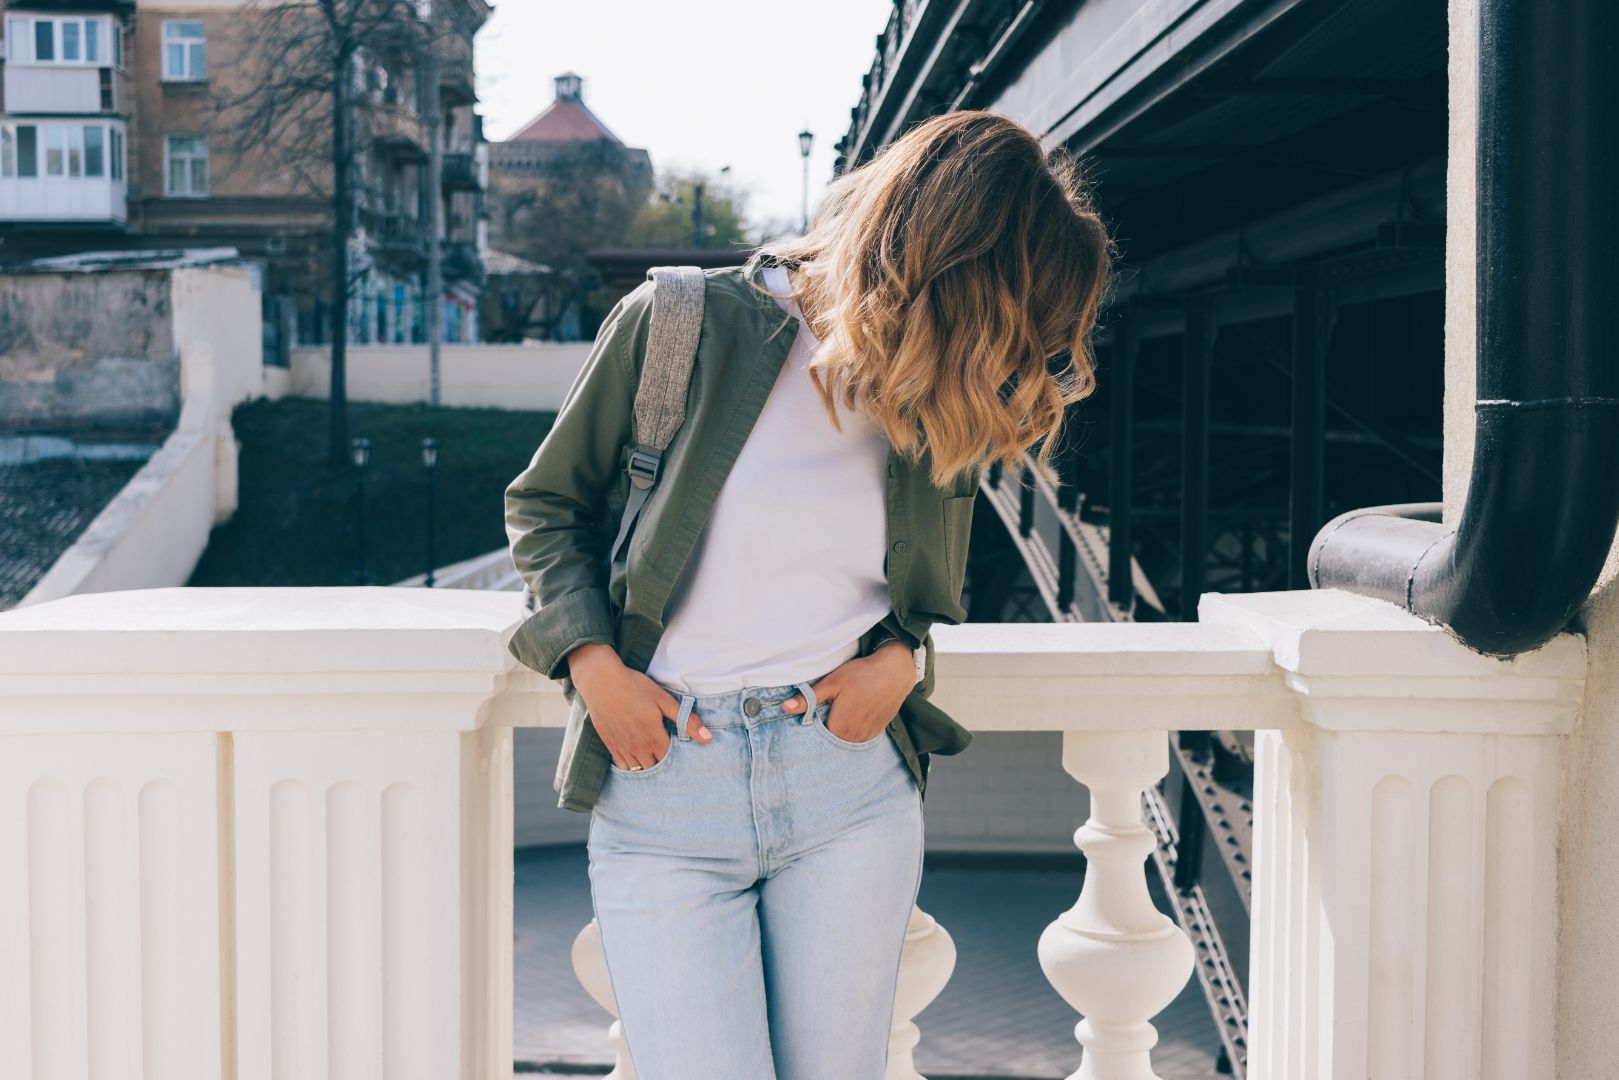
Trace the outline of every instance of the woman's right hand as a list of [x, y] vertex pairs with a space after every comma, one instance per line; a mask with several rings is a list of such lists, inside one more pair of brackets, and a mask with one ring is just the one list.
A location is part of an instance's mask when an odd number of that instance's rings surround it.
[[[612, 645], [591, 643], [576, 647], [567, 654], [570, 679], [584, 699], [596, 730], [619, 768], [650, 767], [667, 754], [671, 737], [664, 727], [663, 719], [678, 720], [679, 700], [644, 673], [625, 666]], [[688, 719], [688, 733], [699, 742], [710, 743], [714, 735], [693, 711]]]

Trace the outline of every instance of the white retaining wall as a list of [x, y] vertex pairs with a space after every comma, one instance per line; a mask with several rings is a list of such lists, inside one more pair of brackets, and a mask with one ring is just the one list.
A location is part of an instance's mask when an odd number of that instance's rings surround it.
[[172, 335], [181, 366], [182, 409], [176, 429], [17, 606], [24, 607], [73, 594], [184, 584], [208, 543], [211, 529], [234, 513], [237, 496], [237, 443], [229, 423], [233, 405], [259, 393], [263, 369], [260, 294], [246, 271], [225, 266], [174, 270], [172, 289]]
[[[523, 345], [445, 345], [441, 347], [441, 404], [453, 407], [483, 407], [513, 410], [556, 411], [591, 349], [591, 342]], [[346, 359], [346, 393], [349, 400], [390, 404], [422, 403], [430, 400], [430, 359], [428, 346], [424, 345], [350, 345]], [[329, 346], [293, 348], [287, 370], [266, 381], [265, 395], [322, 398], [329, 395], [330, 375]]]

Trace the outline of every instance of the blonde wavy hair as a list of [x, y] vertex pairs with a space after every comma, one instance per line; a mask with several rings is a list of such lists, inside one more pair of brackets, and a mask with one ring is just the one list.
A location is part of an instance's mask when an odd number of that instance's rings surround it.
[[1067, 407], [1096, 389], [1091, 337], [1109, 278], [1114, 245], [1093, 206], [1078, 162], [1063, 149], [1048, 153], [1032, 133], [1005, 117], [979, 109], [929, 118], [829, 185], [812, 226], [805, 236], [761, 245], [745, 266], [750, 282], [761, 262], [776, 260], [788, 267], [791, 293], [821, 346], [810, 365], [813, 379], [839, 431], [836, 403], [863, 413], [909, 461], [931, 454], [931, 481], [939, 487], [996, 460], [1011, 468], [1033, 447], [1038, 467], [1048, 470]]

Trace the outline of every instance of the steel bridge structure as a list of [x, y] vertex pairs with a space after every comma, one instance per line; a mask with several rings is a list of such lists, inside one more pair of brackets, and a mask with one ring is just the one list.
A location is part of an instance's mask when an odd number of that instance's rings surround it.
[[[1371, 503], [1432, 501], [1440, 496], [1447, 93], [1446, 5], [1433, 0], [897, 0], [839, 146], [839, 170], [858, 165], [917, 121], [952, 109], [992, 108], [1080, 157], [1120, 252], [1119, 275], [1097, 336], [1099, 392], [1073, 409], [1051, 471], [993, 468], [981, 486], [968, 570], [966, 606], [972, 621], [1134, 621], [1195, 619], [1202, 593], [1305, 588], [1307, 550], [1319, 527], [1342, 510]], [[1248, 937], [1252, 854], [1252, 737], [1241, 734], [1189, 732], [1173, 736], [1172, 771], [1143, 807], [1158, 840], [1154, 860], [1179, 920], [1199, 949], [1198, 975], [1225, 1048], [1222, 1069], [1246, 1074]]]

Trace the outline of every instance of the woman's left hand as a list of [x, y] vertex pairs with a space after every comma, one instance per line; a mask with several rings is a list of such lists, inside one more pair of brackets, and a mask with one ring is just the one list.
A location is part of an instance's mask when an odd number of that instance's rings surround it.
[[[813, 684], [819, 703], [834, 703], [827, 713], [826, 726], [831, 733], [848, 742], [864, 742], [876, 738], [896, 715], [917, 681], [913, 654], [901, 641], [889, 640], [868, 656], [854, 658], [842, 664]], [[800, 694], [783, 703], [787, 712], [801, 713], [807, 705]]]

